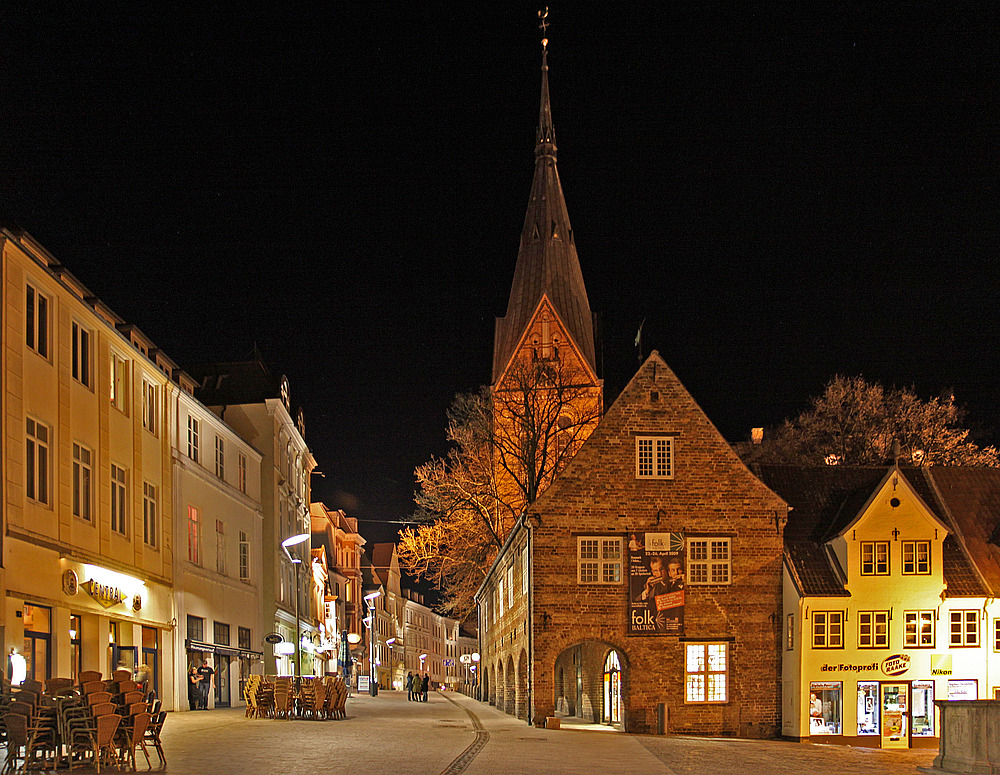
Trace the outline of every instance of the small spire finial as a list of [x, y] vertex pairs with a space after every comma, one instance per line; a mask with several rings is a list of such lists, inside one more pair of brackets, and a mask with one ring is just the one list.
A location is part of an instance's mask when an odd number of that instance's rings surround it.
[[543, 36], [541, 41], [543, 49], [547, 49], [548, 40], [546, 36], [549, 23], [547, 22], [548, 10], [548, 6], [537, 12], [540, 19], [539, 27], [542, 31]]

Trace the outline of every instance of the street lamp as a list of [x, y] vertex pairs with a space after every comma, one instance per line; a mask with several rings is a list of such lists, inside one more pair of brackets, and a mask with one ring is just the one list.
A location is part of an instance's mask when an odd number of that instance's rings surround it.
[[477, 674], [477, 666], [482, 656], [477, 652], [473, 652], [471, 655], [471, 659], [474, 664], [470, 667], [473, 675], [473, 680], [475, 684], [475, 689], [476, 699], [483, 699], [479, 697], [480, 687], [479, 678]]
[[304, 543], [310, 539], [310, 533], [301, 533], [287, 538], [281, 542], [282, 548], [294, 566], [295, 572], [295, 604], [294, 608], [295, 616], [295, 662], [293, 673], [298, 678], [301, 674], [300, 652], [301, 646], [299, 607], [299, 568], [302, 562], [301, 558], [293, 557], [288, 548]]
[[363, 597], [364, 600], [369, 610], [369, 615], [368, 619], [370, 634], [370, 663], [369, 688], [370, 694], [373, 698], [378, 695], [378, 689], [377, 672], [375, 664], [376, 658], [376, 630], [375, 626], [376, 618], [375, 606], [374, 602], [381, 594], [381, 590], [377, 590]]

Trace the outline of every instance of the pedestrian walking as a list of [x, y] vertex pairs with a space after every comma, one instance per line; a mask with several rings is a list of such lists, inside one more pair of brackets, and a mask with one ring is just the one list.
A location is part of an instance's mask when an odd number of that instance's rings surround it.
[[412, 671], [408, 673], [406, 681], [406, 686], [408, 693], [408, 700], [412, 701], [414, 698], [413, 684], [414, 678]]
[[421, 681], [422, 701], [427, 703], [428, 699], [429, 684], [430, 682], [429, 675], [425, 673]]

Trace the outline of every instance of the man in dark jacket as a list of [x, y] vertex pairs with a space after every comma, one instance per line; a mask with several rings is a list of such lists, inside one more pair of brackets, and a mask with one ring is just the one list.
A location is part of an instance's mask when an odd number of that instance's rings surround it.
[[425, 673], [421, 681], [422, 701], [427, 703], [428, 699], [429, 684], [430, 682], [429, 675]]
[[414, 677], [412, 671], [408, 673], [406, 681], [406, 688], [408, 692], [408, 700], [412, 701], [414, 699], [413, 684]]

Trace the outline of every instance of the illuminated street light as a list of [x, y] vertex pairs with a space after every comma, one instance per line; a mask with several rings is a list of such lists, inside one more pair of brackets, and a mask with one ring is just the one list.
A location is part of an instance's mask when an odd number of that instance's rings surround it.
[[377, 590], [364, 596], [363, 598], [369, 610], [369, 616], [364, 620], [369, 627], [370, 647], [369, 694], [373, 697], [378, 696], [378, 685], [376, 665], [376, 630], [375, 626], [376, 618], [375, 606], [374, 602], [381, 594], [381, 590]]
[[295, 572], [295, 607], [294, 605], [296, 631], [295, 638], [295, 662], [292, 673], [298, 678], [301, 674], [301, 667], [300, 656], [301, 640], [299, 610], [299, 570], [302, 560], [297, 557], [293, 557], [289, 549], [305, 542], [311, 538], [310, 533], [302, 533], [288, 537], [281, 542], [281, 546], [287, 556], [294, 566]]

